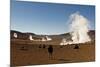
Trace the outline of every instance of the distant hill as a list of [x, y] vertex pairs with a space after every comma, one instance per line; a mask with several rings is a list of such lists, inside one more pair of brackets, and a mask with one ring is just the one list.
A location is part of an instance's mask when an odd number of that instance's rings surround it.
[[23, 33], [15, 30], [11, 30], [10, 32], [11, 36], [11, 39], [14, 38], [14, 33], [16, 33], [18, 37], [18, 39], [29, 39], [29, 35], [33, 35], [32, 36], [36, 34], [28, 32], [27, 33]]
[[10, 33], [21, 33], [19, 34], [23, 33], [15, 30], [14, 30], [10, 30]]
[[15, 30], [11, 30], [11, 33], [18, 33], [22, 34], [20, 33], [30, 35], [36, 35], [34, 33], [28, 32], [23, 33]]
[[[11, 30], [11, 38], [14, 38], [14, 33], [17, 33], [18, 37], [18, 39], [29, 39], [29, 35], [33, 35], [31, 36], [36, 37], [40, 38], [45, 36], [47, 35], [38, 35], [30, 32], [26, 32], [24, 33], [19, 31], [13, 30]], [[63, 33], [65, 34], [54, 35], [50, 35], [48, 36], [55, 40], [61, 40], [62, 38], [66, 38], [67, 40], [71, 40], [71, 36], [70, 33]], [[92, 40], [95, 40], [95, 30], [90, 30], [88, 33], [88, 34]]]
[[92, 40], [95, 40], [95, 30], [90, 30], [88, 33], [88, 34]]

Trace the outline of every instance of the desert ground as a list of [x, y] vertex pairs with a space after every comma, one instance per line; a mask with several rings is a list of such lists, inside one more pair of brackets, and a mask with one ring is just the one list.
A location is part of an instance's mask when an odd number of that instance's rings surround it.
[[[37, 41], [39, 42], [35, 41], [25, 40], [15, 39], [11, 39], [11, 66], [21, 66], [34, 65], [49, 64], [67, 63], [80, 62], [86, 62], [95, 61], [95, 41], [88, 42], [83, 44], [82, 43], [78, 44], [64, 45], [59, 45], [60, 41], [61, 42], [59, 38], [58, 40], [56, 39], [52, 41], [43, 42]], [[48, 48], [51, 44], [53, 49], [52, 55], [49, 54], [48, 49]]]

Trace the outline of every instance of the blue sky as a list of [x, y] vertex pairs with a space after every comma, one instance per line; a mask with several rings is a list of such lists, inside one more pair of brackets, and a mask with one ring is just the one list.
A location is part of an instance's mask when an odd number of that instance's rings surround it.
[[73, 13], [78, 12], [76, 11], [80, 12], [80, 14], [87, 18], [90, 22], [90, 29], [93, 29], [94, 31], [95, 27], [95, 7], [93, 6], [85, 5], [81, 5], [65, 4], [61, 4], [47, 3], [31, 2], [14, 1], [11, 2], [11, 29], [14, 30], [20, 31], [23, 32], [30, 32], [38, 34], [60, 34], [65, 33], [69, 31], [69, 24], [71, 23], [67, 22], [69, 18], [69, 16]]

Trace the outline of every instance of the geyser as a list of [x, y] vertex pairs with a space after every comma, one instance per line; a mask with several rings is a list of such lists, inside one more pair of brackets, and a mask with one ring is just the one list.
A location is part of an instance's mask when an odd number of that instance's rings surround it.
[[32, 35], [29, 35], [29, 40], [34, 40], [32, 37]]
[[82, 15], [78, 13], [80, 12], [76, 12], [76, 13], [70, 15], [70, 19], [69, 19], [71, 23], [71, 24], [70, 28], [72, 32], [69, 34], [71, 34], [73, 43], [84, 43], [90, 41], [91, 41], [91, 40], [88, 34], [89, 28], [89, 20], [85, 17]]
[[47, 36], [46, 37], [47, 41], [49, 41], [53, 39]]
[[89, 28], [89, 20], [78, 12], [74, 13], [69, 16], [69, 20], [68, 20], [70, 23], [70, 27], [69, 25], [70, 31], [70, 33], [72, 41], [65, 41], [67, 40], [63, 38], [61, 43], [59, 44], [62, 45], [72, 44], [79, 43], [83, 43], [91, 41], [91, 40], [88, 34]]
[[17, 35], [17, 33], [14, 33], [13, 37], [14, 35], [14, 39], [15, 38], [19, 37]]

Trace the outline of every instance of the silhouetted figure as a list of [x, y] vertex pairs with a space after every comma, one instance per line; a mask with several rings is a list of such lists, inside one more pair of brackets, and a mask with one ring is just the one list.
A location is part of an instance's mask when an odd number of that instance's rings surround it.
[[75, 49], [79, 49], [79, 46], [76, 44], [74, 48]]
[[27, 51], [28, 49], [24, 46], [23, 45], [20, 49], [20, 50]]
[[41, 48], [41, 45], [39, 45], [39, 48]]
[[47, 46], [43, 45], [43, 49], [44, 48]]
[[53, 49], [52, 45], [49, 45], [48, 50], [49, 55], [49, 59], [52, 59]]

